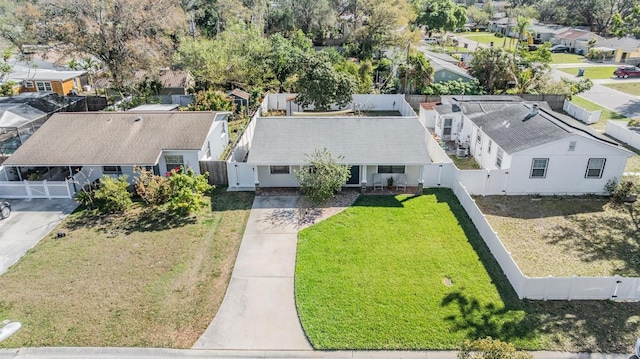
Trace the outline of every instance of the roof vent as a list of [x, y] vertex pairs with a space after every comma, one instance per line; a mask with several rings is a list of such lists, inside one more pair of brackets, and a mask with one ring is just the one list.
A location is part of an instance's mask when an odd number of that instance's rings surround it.
[[522, 121], [524, 122], [532, 118], [538, 114], [538, 104], [533, 104], [531, 108], [531, 109], [530, 113], [526, 115], [524, 119]]
[[137, 116], [134, 121], [137, 122], [141, 121], [142, 119], [142, 117], [138, 116]]

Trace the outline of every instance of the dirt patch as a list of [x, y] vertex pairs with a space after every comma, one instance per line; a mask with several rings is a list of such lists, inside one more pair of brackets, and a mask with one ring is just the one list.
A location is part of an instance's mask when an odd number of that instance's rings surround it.
[[627, 208], [623, 205], [611, 205], [607, 198], [592, 196], [570, 197], [489, 196], [475, 198], [478, 205], [524, 274], [535, 277], [552, 276], [640, 276], [640, 236], [633, 224]]

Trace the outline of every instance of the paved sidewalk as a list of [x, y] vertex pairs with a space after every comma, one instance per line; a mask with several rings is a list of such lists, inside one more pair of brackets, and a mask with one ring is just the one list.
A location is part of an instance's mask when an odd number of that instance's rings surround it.
[[297, 315], [294, 296], [294, 276], [299, 212], [297, 207], [299, 196], [260, 196], [255, 198], [226, 295], [220, 308], [212, 323], [198, 341], [194, 344], [193, 349], [300, 350], [312, 350], [305, 336]]
[[[418, 358], [423, 359], [457, 359], [457, 351], [266, 351], [250, 350], [246, 351], [236, 350], [183, 350], [154, 348], [74, 348], [52, 347], [45, 348], [0, 349], [0, 359], [44, 358], [49, 359], [64, 359], [87, 358], [114, 359], [181, 358], [236, 358], [247, 359], [270, 358], [297, 358], [304, 359], [308, 358], [315, 359], [320, 358], [343, 359], [351, 358], [362, 359], [368, 358], [406, 359]], [[630, 354], [613, 354], [552, 352], [538, 351], [531, 352], [536, 359], [625, 359], [636, 358]]]

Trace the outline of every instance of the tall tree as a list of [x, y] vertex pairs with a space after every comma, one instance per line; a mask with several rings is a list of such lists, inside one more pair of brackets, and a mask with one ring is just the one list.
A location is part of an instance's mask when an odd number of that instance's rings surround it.
[[92, 55], [97, 58], [110, 73], [113, 84], [117, 87], [122, 87], [125, 81], [136, 69], [153, 67], [160, 64], [165, 65], [170, 58], [174, 44], [172, 39], [178, 37], [184, 26], [184, 12], [173, 0], [98, 0], [86, 1], [64, 0], [48, 0], [36, 2], [36, 11], [28, 18], [22, 17], [21, 25], [41, 43], [52, 44], [62, 43], [66, 52]]
[[476, 23], [477, 24], [482, 26], [486, 26], [491, 18], [490, 19], [490, 14], [474, 5], [473, 5], [467, 8], [467, 14], [468, 20], [469, 20]]
[[469, 71], [471, 75], [477, 78], [480, 83], [485, 89], [487, 93], [492, 94], [504, 92], [508, 87], [516, 81], [516, 66], [514, 60], [514, 56], [505, 49], [497, 47], [489, 47], [491, 48], [479, 49], [474, 53], [474, 57], [470, 63]]
[[414, 0], [413, 4], [418, 15], [416, 22], [421, 25], [427, 26], [429, 30], [433, 30], [438, 31], [442, 30], [447, 31], [452, 31], [458, 28], [462, 28], [467, 20], [467, 15], [464, 7], [456, 5], [450, 0]]
[[573, 22], [580, 24], [585, 24], [590, 27], [591, 31], [599, 33], [604, 33], [610, 25], [615, 14], [619, 13], [623, 18], [629, 15], [637, 1], [633, 0], [561, 0], [557, 1], [557, 6], [564, 6], [572, 18]]
[[357, 83], [354, 77], [344, 72], [337, 71], [332, 65], [327, 55], [322, 52], [305, 56], [304, 67], [306, 70], [301, 73], [296, 85], [298, 94], [295, 101], [304, 107], [313, 104], [316, 109], [323, 111], [329, 110], [332, 105], [344, 106], [351, 102], [352, 96], [357, 90]]
[[616, 36], [621, 37], [627, 36], [629, 34], [636, 36], [640, 36], [640, 5], [635, 5], [632, 10], [627, 16], [623, 17], [620, 13], [616, 13], [612, 19], [611, 32], [615, 34]]
[[275, 33], [269, 37], [271, 48], [267, 60], [269, 66], [273, 72], [275, 77], [279, 83], [280, 89], [284, 90], [283, 86], [287, 80], [298, 72], [305, 53], [313, 51], [311, 42], [300, 30], [296, 32], [292, 38], [286, 38], [279, 33]]
[[360, 0], [358, 3], [358, 17], [363, 19], [361, 24], [356, 19], [356, 29], [353, 34], [355, 42], [358, 48], [357, 53], [358, 57], [363, 58], [370, 58], [379, 50], [385, 49], [395, 46], [406, 46], [407, 42], [416, 40], [417, 34], [409, 30], [409, 23], [415, 20], [416, 16], [410, 4], [405, 0]]
[[399, 78], [403, 94], [404, 93], [416, 94], [421, 94], [427, 86], [431, 83], [434, 71], [430, 64], [426, 59], [423, 53], [414, 53], [409, 55], [408, 62], [400, 66], [399, 71]]

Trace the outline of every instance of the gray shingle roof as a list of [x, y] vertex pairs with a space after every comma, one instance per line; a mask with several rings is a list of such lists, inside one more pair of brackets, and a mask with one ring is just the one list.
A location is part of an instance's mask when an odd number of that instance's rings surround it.
[[406, 119], [375, 117], [371, 118], [343, 117], [335, 118], [283, 118], [272, 117], [257, 119], [252, 145], [247, 162], [254, 164], [269, 165], [305, 164], [306, 154], [311, 154], [317, 149], [327, 148], [334, 156], [344, 155], [344, 163], [353, 164], [376, 164], [381, 165], [422, 164], [430, 162], [425, 139], [427, 135], [426, 130], [416, 118]]
[[522, 121], [531, 111], [523, 105], [517, 105], [505, 106], [501, 109], [469, 118], [478, 126], [506, 152], [512, 154], [530, 148], [571, 136], [571, 133], [560, 127], [552, 123], [539, 114], [526, 121]]
[[[200, 150], [217, 114], [213, 112], [91, 112], [89, 113], [59, 113], [54, 115], [20, 147], [16, 151], [4, 164], [16, 166], [69, 165], [150, 165], [155, 164], [162, 150]], [[137, 117], [143, 118], [136, 122]]]

